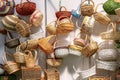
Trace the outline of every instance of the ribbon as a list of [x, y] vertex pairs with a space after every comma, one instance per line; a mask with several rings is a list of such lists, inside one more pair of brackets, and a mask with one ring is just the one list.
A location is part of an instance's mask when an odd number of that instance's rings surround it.
[[106, 70], [115, 71], [117, 67], [118, 66], [116, 61], [101, 61], [97, 59], [96, 61], [96, 65], [95, 65], [89, 69], [85, 70], [81, 71], [83, 70], [77, 70], [74, 65], [73, 68], [75, 72], [75, 74], [73, 76], [74, 79], [77, 80], [80, 78], [80, 79], [84, 79], [94, 75], [96, 74], [96, 68], [105, 69]]
[[96, 67], [102, 69], [113, 71], [115, 71], [118, 65], [116, 61], [102, 61], [97, 59], [96, 62]]
[[96, 66], [94, 66], [89, 69], [82, 71], [80, 70], [79, 72], [73, 65], [73, 68], [75, 72], [75, 74], [73, 76], [74, 79], [76, 80], [80, 78], [80, 79], [84, 79], [91, 76], [96, 74]]

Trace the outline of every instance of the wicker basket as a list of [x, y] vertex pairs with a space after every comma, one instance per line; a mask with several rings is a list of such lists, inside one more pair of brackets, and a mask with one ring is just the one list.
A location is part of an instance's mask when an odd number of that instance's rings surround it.
[[45, 70], [45, 80], [60, 80], [60, 74], [58, 70], [53, 68], [54, 69], [49, 69]]
[[31, 79], [34, 80], [40, 80], [41, 78], [41, 67], [37, 65], [36, 66], [32, 68], [28, 68], [23, 66], [21, 68], [21, 76], [22, 80], [30, 79], [31, 80]]
[[[34, 49], [30, 50], [25, 50], [25, 53], [24, 51], [25, 54], [24, 53], [25, 58], [26, 67], [31, 68], [35, 66], [35, 64], [37, 56], [37, 51]], [[33, 56], [33, 54], [34, 54], [34, 55]]]
[[50, 53], [54, 52], [54, 45], [53, 47], [55, 40], [56, 42], [56, 36], [55, 35], [51, 35], [45, 38], [40, 38], [38, 43], [40, 48], [47, 54], [52, 54]]
[[30, 17], [30, 23], [34, 26], [36, 27], [40, 26], [41, 23], [43, 19], [43, 13], [41, 11], [37, 10], [35, 10]]
[[[71, 12], [69, 10], [68, 12], [65, 6], [61, 6], [60, 9], [60, 11], [59, 11], [55, 13], [58, 20], [61, 16], [67, 16], [69, 19], [71, 16]], [[65, 10], [62, 11], [63, 8]], [[60, 18], [63, 19], [65, 17]]]
[[101, 13], [97, 12], [97, 9], [99, 5], [100, 5], [102, 4], [98, 4], [96, 7], [95, 12], [93, 15], [96, 21], [104, 25], [108, 25], [110, 22], [111, 21], [109, 17], [106, 16]]
[[30, 36], [31, 32], [30, 27], [30, 25], [25, 22], [26, 21], [20, 20], [16, 25], [15, 27], [17, 31], [20, 35], [20, 36], [25, 37], [26, 37]]
[[27, 50], [34, 49], [38, 48], [38, 39], [30, 39], [32, 40], [28, 40], [20, 44], [20, 50], [22, 51]]
[[[19, 66], [16, 62], [12, 61], [8, 61], [6, 57], [6, 55], [8, 55], [7, 53], [4, 53], [2, 58], [5, 64], [3, 67], [3, 69], [7, 71], [8, 74], [11, 74], [19, 70], [20, 70]], [[9, 55], [10, 56], [10, 53]]]
[[[61, 16], [57, 21], [57, 26], [56, 33], [61, 34], [65, 34], [70, 32], [74, 30], [75, 27], [72, 21], [71, 19], [70, 21], [70, 18], [63, 16]], [[60, 19], [64, 17], [64, 19], [60, 20]]]
[[90, 39], [90, 43], [85, 46], [82, 50], [81, 52], [83, 52], [81, 53], [87, 57], [88, 57], [92, 56], [95, 52], [96, 54], [96, 52], [98, 49], [98, 43], [97, 42], [92, 40], [93, 39]]
[[2, 23], [4, 26], [6, 30], [9, 30], [12, 31], [10, 30], [15, 31], [16, 30], [15, 26], [17, 23], [17, 21], [18, 23], [20, 19], [15, 15], [8, 15], [2, 18]]
[[8, 62], [4, 65], [4, 69], [10, 74], [11, 74], [19, 70], [20, 70], [19, 67], [20, 66], [16, 63], [12, 61], [6, 61]]
[[88, 80], [111, 80], [111, 77], [101, 76], [93, 76], [88, 78], [90, 79]]
[[[102, 32], [100, 35], [102, 39], [107, 40], [119, 40], [120, 38], [120, 31], [119, 33], [116, 29], [116, 23], [113, 24], [114, 23], [110, 23], [108, 26], [107, 31], [106, 32]], [[112, 29], [114, 30], [110, 31], [110, 26], [112, 25]]]
[[[86, 44], [87, 36], [86, 34], [85, 39], [81, 38], [80, 39], [80, 34], [79, 32], [77, 36], [74, 40], [74, 44], [79, 46], [84, 47]], [[78, 37], [79, 35], [79, 39]]]
[[91, 3], [92, 1], [92, 5], [90, 4], [83, 4], [87, 1], [89, 0], [86, 0], [82, 2], [80, 7], [81, 9], [81, 14], [84, 16], [91, 16], [94, 12], [94, 4], [93, 0], [90, 0]]
[[[52, 21], [54, 22], [51, 22], [46, 26], [46, 30], [47, 30], [49, 34], [54, 35], [56, 35], [56, 26], [56, 21]], [[53, 23], [54, 23], [55, 23], [54, 25]]]
[[15, 54], [14, 52], [14, 58], [17, 63], [25, 63], [24, 53], [20, 52], [16, 52]]

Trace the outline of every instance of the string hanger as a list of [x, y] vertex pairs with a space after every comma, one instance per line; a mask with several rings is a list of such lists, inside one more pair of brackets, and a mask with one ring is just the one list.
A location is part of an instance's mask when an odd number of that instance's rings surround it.
[[60, 9], [62, 2], [62, 0], [59, 0], [59, 9]]

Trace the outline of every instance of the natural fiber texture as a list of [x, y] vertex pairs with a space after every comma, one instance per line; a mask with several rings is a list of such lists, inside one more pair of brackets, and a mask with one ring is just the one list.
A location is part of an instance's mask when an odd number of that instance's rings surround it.
[[[56, 34], [56, 21], [52, 21], [54, 22], [50, 22], [50, 23], [46, 25], [46, 30], [47, 30], [49, 34], [54, 35]], [[54, 25], [52, 24], [55, 23]]]
[[99, 5], [100, 5], [102, 4], [98, 4], [96, 7], [95, 12], [93, 15], [96, 21], [97, 21], [102, 24], [107, 25], [109, 24], [111, 20], [110, 19], [110, 18], [105, 15], [104, 15], [101, 13], [97, 12], [97, 9]]
[[6, 30], [10, 30], [15, 31], [16, 30], [15, 26], [20, 19], [15, 15], [8, 15], [2, 18], [2, 23], [4, 26]]
[[9, 61], [4, 65], [4, 69], [10, 74], [11, 74], [19, 70], [19, 65], [16, 63], [12, 61]]
[[43, 19], [43, 13], [41, 11], [37, 10], [36, 9], [30, 17], [30, 22], [32, 25], [36, 27], [40, 26], [41, 23]]
[[[109, 24], [106, 32], [102, 32], [100, 35], [102, 39], [107, 40], [119, 40], [120, 38], [120, 32], [116, 31], [116, 23], [113, 24], [112, 22], [111, 24]], [[114, 29], [112, 31], [108, 31], [110, 30], [110, 26], [112, 25], [112, 29]]]
[[20, 36], [25, 37], [26, 37], [30, 36], [31, 32], [30, 27], [30, 25], [25, 22], [26, 21], [20, 20], [16, 25], [15, 27], [17, 31], [20, 35]]
[[25, 63], [24, 53], [16, 51], [18, 52], [14, 53], [14, 58], [17, 63]]
[[[56, 29], [56, 33], [58, 33], [58, 34], [65, 34], [70, 32], [73, 31], [75, 27], [72, 21], [70, 20], [70, 18], [67, 17], [67, 18], [63, 18], [66, 19], [66, 21], [61, 21], [60, 19], [61, 19], [62, 17], [59, 18], [57, 21], [57, 29]], [[64, 17], [64, 16], [63, 16]]]
[[16, 12], [20, 15], [21, 15], [25, 16], [30, 15], [34, 12], [36, 8], [36, 4], [33, 2], [29, 2], [31, 1], [27, 0], [27, 2], [22, 3], [22, 0], [21, 1], [21, 3], [16, 5]]
[[106, 16], [100, 13], [96, 13], [92, 16], [94, 16], [95, 20], [102, 24], [107, 25], [109, 24], [111, 20], [109, 20], [111, 19]]
[[75, 50], [76, 50], [80, 52], [82, 51], [83, 47], [76, 45], [69, 45], [69, 48]]
[[14, 0], [3, 0], [1, 1], [0, 2], [1, 5], [0, 6], [0, 16], [10, 15], [14, 14], [15, 3]]
[[21, 67], [21, 76], [22, 80], [31, 80], [29, 79], [36, 80], [41, 80], [41, 67], [38, 65], [34, 65], [36, 66], [32, 68], [28, 68], [24, 66]]
[[32, 40], [28, 40], [20, 44], [20, 50], [24, 51], [25, 50], [36, 49], [38, 46], [38, 39], [30, 39]]
[[[56, 39], [56, 36], [55, 35], [51, 35], [45, 38], [40, 38], [38, 43], [40, 48], [47, 54], [51, 54], [54, 51], [54, 46], [53, 45]], [[54, 39], [53, 38], [54, 38]], [[52, 39], [53, 39], [53, 40]], [[52, 40], [52, 41], [51, 41]]]
[[2, 59], [4, 62], [4, 64], [3, 69], [7, 71], [8, 74], [11, 74], [19, 70], [19, 66], [16, 62], [12, 61], [8, 61], [6, 55], [11, 56], [12, 56], [12, 55], [5, 53], [4, 52]]
[[96, 52], [98, 49], [98, 43], [97, 42], [92, 40], [93, 39], [90, 39], [90, 43], [85, 46], [82, 50], [81, 52], [83, 52], [81, 53], [87, 57], [89, 57], [96, 53]]
[[45, 70], [45, 80], [60, 80], [60, 74], [58, 70], [53, 68], [51, 69], [49, 69]]
[[94, 12], [94, 2], [91, 0], [90, 1], [92, 2], [92, 6], [91, 4], [85, 4], [83, 3], [89, 0], [86, 0], [82, 2], [80, 7], [81, 9], [81, 14], [84, 16], [91, 16]]
[[80, 34], [79, 32], [74, 40], [74, 45], [77, 45], [83, 47], [86, 45], [87, 35], [86, 35], [84, 39], [82, 38], [80, 38]]
[[[67, 16], [69, 19], [71, 15], [71, 12], [69, 10], [68, 12], [65, 6], [61, 6], [60, 9], [60, 11], [59, 11], [55, 13], [58, 20], [61, 16]], [[62, 11], [63, 8], [65, 10]], [[65, 17], [60, 18], [63, 19]]]
[[[25, 50], [25, 55], [24, 53], [25, 59], [26, 67], [31, 68], [33, 68], [35, 65], [36, 60], [37, 56], [37, 51], [34, 49], [30, 50]], [[33, 54], [34, 52], [34, 56]]]
[[52, 66], [53, 67], [57, 67], [61, 65], [62, 63], [62, 59], [57, 59], [53, 58], [49, 59], [51, 58], [47, 59], [47, 61], [46, 61], [48, 65]]

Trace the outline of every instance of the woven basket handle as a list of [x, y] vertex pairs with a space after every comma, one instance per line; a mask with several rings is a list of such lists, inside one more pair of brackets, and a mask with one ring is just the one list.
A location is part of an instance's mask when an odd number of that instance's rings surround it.
[[95, 13], [97, 13], [97, 10], [100, 5], [103, 5], [103, 3], [101, 3], [97, 5], [95, 9]]
[[61, 18], [67, 18], [72, 24], [72, 21], [69, 17], [65, 16], [60, 16], [57, 21], [57, 25], [58, 24]]
[[[32, 50], [25, 50], [24, 54], [25, 53], [25, 55], [24, 55], [26, 60], [28, 60], [28, 57], [30, 59], [34, 59], [32, 60], [36, 61], [37, 55], [37, 51], [34, 49], [30, 49]], [[33, 57], [33, 52], [35, 55]]]
[[92, 4], [94, 8], [94, 4], [93, 0], [86, 0], [82, 2], [80, 6], [83, 6], [86, 1], [90, 1]]
[[[20, 4], [19, 7], [22, 7], [23, 5], [23, 0], [20, 0]], [[30, 2], [30, 0], [25, 0], [28, 2]]]
[[7, 35], [9, 39], [13, 39], [13, 38], [12, 34], [8, 31], [7, 30]]
[[32, 49], [31, 52], [33, 51], [34, 53], [34, 61], [36, 61], [37, 57], [37, 51], [34, 49]]
[[61, 11], [63, 10], [61, 9], [65, 9], [63, 11], [66, 11], [67, 11], [67, 10], [65, 6], [61, 6], [59, 11]]
[[115, 31], [116, 33], [116, 23], [112, 23], [112, 21], [107, 27], [107, 33], [110, 29], [111, 26], [112, 28], [114, 33]]

